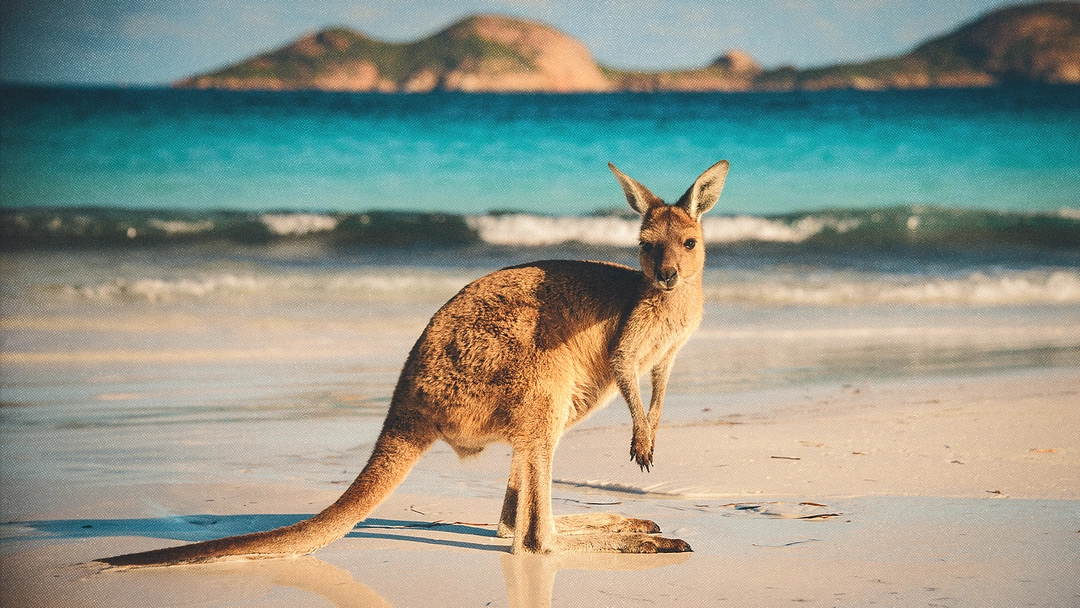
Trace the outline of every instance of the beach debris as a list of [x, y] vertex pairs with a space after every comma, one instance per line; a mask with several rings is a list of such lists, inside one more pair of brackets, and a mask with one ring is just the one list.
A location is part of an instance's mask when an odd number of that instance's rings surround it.
[[1032, 453], [1057, 453], [1057, 449], [1051, 448], [1033, 448], [1029, 451]]
[[734, 509], [739, 512], [749, 513], [766, 517], [780, 519], [821, 520], [841, 516], [842, 512], [830, 510], [826, 504], [804, 501], [797, 504], [791, 504], [780, 502], [760, 502], [730, 503], [720, 506]]
[[773, 459], [790, 460], [797, 461], [802, 459], [799, 457], [781, 456], [774, 455], [770, 457]]
[[622, 501], [615, 500], [605, 501], [586, 501], [568, 498], [554, 498], [563, 502], [569, 502], [589, 506], [610, 506], [622, 504]]
[[780, 548], [793, 546], [815, 542], [820, 542], [820, 539], [811, 538], [802, 540], [794, 541], [777, 545], [765, 545], [753, 543], [750, 546], [759, 547]]

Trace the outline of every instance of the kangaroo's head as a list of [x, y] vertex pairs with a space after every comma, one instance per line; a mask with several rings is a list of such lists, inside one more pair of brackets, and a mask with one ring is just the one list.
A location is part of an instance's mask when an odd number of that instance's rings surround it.
[[720, 196], [729, 167], [728, 161], [722, 160], [704, 172], [674, 205], [668, 205], [641, 184], [621, 172], [609, 162], [609, 167], [621, 185], [630, 206], [643, 217], [639, 238], [641, 267], [652, 287], [670, 292], [690, 279], [699, 279], [704, 267], [705, 257], [701, 216], [715, 204]]

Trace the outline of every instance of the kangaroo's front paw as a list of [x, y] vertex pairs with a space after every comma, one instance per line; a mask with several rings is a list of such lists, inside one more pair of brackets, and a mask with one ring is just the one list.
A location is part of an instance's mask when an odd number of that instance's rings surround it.
[[649, 471], [653, 461], [653, 444], [651, 438], [647, 433], [635, 433], [631, 444], [630, 453], [631, 460], [635, 462], [641, 467], [642, 471]]

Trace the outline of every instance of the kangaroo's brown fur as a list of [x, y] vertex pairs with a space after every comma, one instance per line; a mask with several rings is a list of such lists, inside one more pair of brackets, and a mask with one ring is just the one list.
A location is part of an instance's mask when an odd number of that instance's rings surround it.
[[[609, 164], [631, 206], [643, 216], [640, 237], [640, 271], [607, 262], [543, 261], [502, 269], [468, 284], [435, 314], [409, 354], [392, 397], [388, 415], [368, 463], [345, 493], [333, 504], [310, 519], [280, 529], [98, 560], [116, 566], [140, 566], [206, 562], [230, 558], [264, 558], [308, 554], [345, 535], [399, 485], [423, 453], [439, 438], [449, 443], [461, 457], [478, 453], [490, 442], [508, 442], [513, 448], [511, 470], [500, 520], [499, 536], [513, 536], [512, 551], [534, 553], [589, 551], [643, 553], [691, 550], [684, 541], [652, 535], [660, 530], [653, 522], [606, 514], [553, 517], [551, 507], [551, 470], [553, 453], [562, 433], [620, 392], [629, 406], [633, 423], [630, 456], [643, 469], [650, 468], [665, 388], [675, 355], [698, 325], [702, 316], [704, 250], [700, 216], [718, 200], [729, 167], [723, 160], [704, 172], [676, 204], [668, 206], [647, 189]], [[646, 370], [651, 371], [652, 391], [648, 413], [644, 408], [637, 377]]]

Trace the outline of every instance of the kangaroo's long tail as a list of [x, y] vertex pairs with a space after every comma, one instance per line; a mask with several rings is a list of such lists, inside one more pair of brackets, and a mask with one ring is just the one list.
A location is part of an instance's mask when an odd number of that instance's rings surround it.
[[436, 434], [425, 428], [426, 425], [394, 425], [388, 420], [364, 469], [337, 501], [313, 517], [292, 525], [268, 531], [235, 536], [174, 547], [104, 558], [96, 560], [113, 566], [158, 566], [201, 563], [233, 558], [255, 559], [294, 556], [308, 554], [344, 536], [397, 487], [420, 457], [436, 439]]

